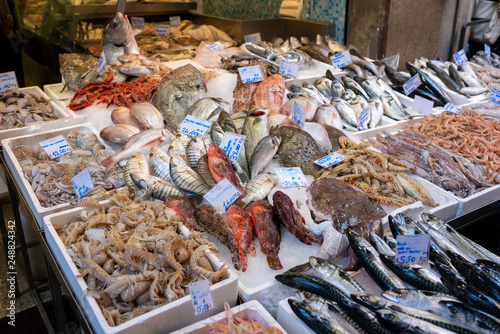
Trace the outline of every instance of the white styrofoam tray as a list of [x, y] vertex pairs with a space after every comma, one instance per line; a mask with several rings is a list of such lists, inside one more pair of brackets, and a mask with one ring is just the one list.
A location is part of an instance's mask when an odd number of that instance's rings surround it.
[[[261, 323], [266, 328], [275, 327], [281, 330], [285, 334], [288, 332], [269, 314], [259, 302], [255, 301], [250, 301], [234, 307], [231, 310], [233, 317], [243, 318], [245, 320], [254, 320]], [[227, 323], [226, 313], [223, 312], [204, 320], [203, 320], [172, 333], [173, 334], [200, 334], [211, 333], [211, 327], [208, 325], [219, 322]]]
[[68, 108], [67, 106], [74, 95], [75, 91], [71, 90], [72, 89], [67, 88], [63, 91], [64, 83], [57, 83], [55, 84], [48, 84], [43, 86], [44, 91], [60, 108], [64, 109], [67, 114], [71, 115], [75, 118], [79, 118], [82, 116], [77, 112], [75, 112]]
[[281, 300], [278, 305], [277, 318], [278, 323], [290, 334], [314, 334], [316, 333], [299, 318], [294, 313], [289, 305], [288, 301], [289, 297], [288, 299]]
[[15, 128], [3, 130], [0, 130], [0, 140], [19, 136], [24, 135], [36, 133], [46, 130], [63, 126], [67, 126], [72, 121], [73, 117], [66, 112], [64, 108], [60, 108], [58, 104], [54, 101], [37, 86], [16, 89], [20, 91], [20, 92], [29, 93], [40, 96], [47, 100], [49, 100], [53, 108], [54, 112], [58, 119], [52, 121], [31, 123], [31, 125], [20, 128]]
[[[67, 252], [67, 249], [54, 228], [70, 223], [83, 208], [74, 208], [67, 211], [49, 215], [44, 218], [45, 232], [48, 245], [54, 256], [73, 293], [90, 323], [96, 333], [166, 333], [171, 332], [223, 311], [225, 301], [231, 305], [236, 305], [237, 295], [237, 277], [229, 271], [229, 277], [220, 282], [210, 286], [215, 307], [207, 312], [195, 316], [192, 304], [191, 296], [186, 296], [128, 321], [118, 326], [112, 327], [108, 325], [95, 299], [84, 292], [88, 287], [83, 278], [79, 277], [80, 272]], [[212, 265], [217, 269], [224, 265], [213, 254], [209, 253], [208, 258]], [[185, 235], [187, 229], [181, 230]]]
[[31, 146], [37, 149], [41, 141], [61, 135], [65, 135], [74, 130], [83, 133], [94, 133], [102, 145], [109, 147], [99, 136], [99, 134], [91, 124], [86, 124], [63, 127], [56, 130], [48, 131], [41, 133], [21, 136], [2, 140], [2, 144], [6, 163], [13, 177], [28, 205], [34, 215], [39, 227], [42, 229], [44, 228], [42, 218], [48, 214], [69, 209], [69, 203], [60, 204], [50, 207], [43, 207], [37, 197], [29, 181], [25, 178], [21, 167], [12, 150], [16, 145], [26, 145]]

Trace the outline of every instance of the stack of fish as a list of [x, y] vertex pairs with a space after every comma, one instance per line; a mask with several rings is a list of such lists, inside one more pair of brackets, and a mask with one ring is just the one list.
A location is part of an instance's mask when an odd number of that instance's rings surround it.
[[491, 56], [487, 56], [484, 52], [479, 52], [467, 63], [471, 66], [482, 85], [491, 89], [493, 86], [498, 87], [500, 84], [500, 58], [497, 54], [491, 53]]
[[[414, 221], [402, 214], [388, 217], [392, 236], [386, 235], [385, 240], [372, 234], [370, 243], [350, 229], [346, 229], [349, 241], [363, 267], [383, 290], [382, 298], [372, 295], [346, 272], [321, 259], [310, 258], [310, 264], [294, 268], [275, 278], [283, 284], [305, 291], [298, 293], [302, 300], [288, 300], [293, 312], [317, 333], [500, 333], [500, 285], [498, 281], [500, 270], [500, 258], [457, 232], [438, 218], [424, 212], [422, 222]], [[396, 235], [428, 234], [430, 238], [430, 257], [428, 265], [398, 266], [395, 262]], [[305, 274], [312, 267], [315, 275]]]

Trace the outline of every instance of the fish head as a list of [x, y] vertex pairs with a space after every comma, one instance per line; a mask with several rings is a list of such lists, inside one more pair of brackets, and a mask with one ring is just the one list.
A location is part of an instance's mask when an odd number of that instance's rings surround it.
[[351, 298], [358, 303], [372, 310], [376, 310], [384, 308], [386, 304], [386, 302], [382, 299], [370, 294], [363, 294], [359, 293], [361, 294], [351, 294]]
[[402, 322], [401, 316], [403, 315], [392, 310], [386, 309], [382, 309], [376, 311], [379, 317], [383, 320], [390, 323], [396, 323], [401, 324]]
[[335, 273], [336, 269], [333, 265], [329, 263], [325, 260], [318, 257], [314, 257], [312, 256], [310, 257], [309, 258], [309, 262], [313, 269], [319, 276], [323, 278], [327, 278], [331, 276]]
[[115, 16], [113, 20], [109, 25], [106, 31], [106, 35], [109, 41], [117, 47], [122, 47], [129, 43], [133, 38], [133, 34], [131, 25], [126, 15], [125, 15], [120, 12], [118, 12]]

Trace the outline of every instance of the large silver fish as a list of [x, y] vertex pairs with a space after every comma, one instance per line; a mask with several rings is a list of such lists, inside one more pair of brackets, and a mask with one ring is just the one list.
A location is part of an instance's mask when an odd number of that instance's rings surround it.
[[276, 153], [278, 149], [281, 142], [281, 137], [276, 135], [268, 135], [260, 140], [255, 149], [250, 160], [249, 166], [251, 179], [255, 178], [267, 165], [272, 159]]
[[124, 54], [140, 54], [141, 52], [134, 37], [132, 28], [127, 16], [122, 14], [121, 12], [117, 12], [113, 20], [107, 28], [103, 38], [103, 50], [106, 59], [106, 63], [112, 65], [120, 65], [118, 58]]
[[252, 107], [247, 116], [243, 125], [242, 134], [246, 136], [244, 144], [247, 161], [250, 161], [255, 148], [261, 139], [268, 135], [267, 120], [267, 110], [261, 109], [257, 107]]

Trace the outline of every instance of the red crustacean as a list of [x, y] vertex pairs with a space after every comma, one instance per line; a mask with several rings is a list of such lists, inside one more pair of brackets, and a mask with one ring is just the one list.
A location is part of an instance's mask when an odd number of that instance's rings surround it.
[[294, 206], [289, 196], [284, 193], [280, 191], [276, 191], [273, 196], [273, 205], [277, 213], [280, 220], [290, 233], [294, 235], [303, 243], [310, 245], [314, 242], [321, 244], [322, 243], [322, 239], [316, 236], [309, 231], [306, 227], [305, 221], [304, 217], [300, 214]]
[[236, 205], [232, 205], [227, 211], [228, 220], [230, 225], [233, 230], [235, 236], [236, 246], [238, 248], [241, 268], [242, 271], [246, 271], [247, 267], [247, 254], [249, 253], [255, 256], [255, 248], [253, 244], [254, 229], [251, 216], [243, 209]]
[[261, 247], [261, 252], [265, 254], [266, 256], [269, 267], [274, 270], [281, 270], [283, 267], [278, 256], [281, 240], [279, 221], [277, 221], [273, 208], [271, 205], [261, 200], [256, 200], [251, 207], [251, 212], [253, 224]]

